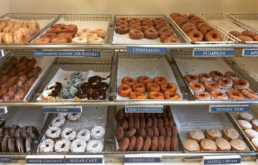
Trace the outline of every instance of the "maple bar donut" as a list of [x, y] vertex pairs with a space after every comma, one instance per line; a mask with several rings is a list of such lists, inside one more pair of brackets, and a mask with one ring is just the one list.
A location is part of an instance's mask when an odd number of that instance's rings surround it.
[[129, 37], [133, 39], [142, 39], [144, 36], [143, 32], [140, 30], [130, 30], [129, 33]]
[[187, 34], [190, 39], [194, 42], [198, 42], [203, 40], [203, 36], [202, 33], [196, 30], [193, 30], [188, 33]]
[[150, 78], [146, 76], [140, 76], [138, 77], [137, 78], [137, 83], [143, 83], [145, 86], [147, 83], [151, 83], [152, 82], [151, 78]]
[[153, 29], [148, 29], [144, 31], [144, 38], [151, 39], [157, 39], [159, 36], [157, 31]]
[[156, 77], [153, 79], [153, 83], [160, 85], [163, 84], [167, 83], [167, 79], [163, 77]]
[[146, 92], [145, 87], [146, 86], [142, 83], [137, 83], [133, 85], [132, 88], [134, 92], [146, 93], [144, 92]]
[[202, 73], [204, 74], [199, 74], [198, 77], [200, 83], [205, 83], [207, 81], [212, 81], [212, 79], [210, 75], [206, 73]]
[[40, 38], [53, 38], [57, 37], [57, 34], [53, 33], [46, 33], [42, 35], [41, 34]]
[[246, 97], [250, 99], [258, 99], [258, 95], [254, 92], [249, 89], [243, 89], [242, 92], [244, 95]]
[[132, 91], [132, 89], [129, 85], [123, 84], [121, 84], [118, 89], [118, 92], [120, 96], [124, 97], [128, 97]]
[[194, 92], [204, 92], [205, 90], [205, 89], [204, 85], [203, 85], [199, 83], [194, 82], [190, 82], [189, 85], [189, 86], [192, 90]]
[[236, 129], [228, 127], [224, 129], [223, 137], [227, 140], [230, 141], [234, 139], [238, 139], [240, 135], [239, 134]]
[[192, 82], [196, 82], [196, 83], [200, 80], [196, 77], [198, 76], [192, 75], [186, 75], [184, 76], [185, 80], [189, 83]]
[[193, 130], [189, 132], [188, 133], [188, 138], [194, 140], [199, 143], [204, 139], [205, 139], [205, 137], [202, 131], [198, 130]]
[[234, 72], [228, 71], [224, 74], [224, 78], [225, 77], [232, 79], [234, 81], [239, 79], [239, 78]]
[[238, 119], [242, 120], [246, 120], [246, 121], [250, 122], [254, 119], [253, 115], [247, 112], [241, 112], [240, 114], [239, 112]]
[[245, 89], [249, 88], [249, 82], [245, 80], [241, 79], [237, 80], [236, 79], [233, 83], [233, 88], [239, 90]]
[[136, 82], [134, 79], [133, 79], [129, 77], [124, 77], [122, 80], [122, 84], [126, 84], [127, 85], [132, 86], [137, 83]]
[[238, 91], [233, 89], [228, 89], [230, 90], [226, 91], [226, 95], [227, 94], [229, 99], [244, 99], [244, 97], [242, 93]]
[[164, 95], [165, 99], [170, 99], [174, 100], [177, 99], [181, 99], [181, 97], [178, 93], [169, 91], [165, 91]]
[[215, 142], [209, 139], [203, 139], [200, 144], [201, 151], [216, 151], [217, 150], [217, 146], [216, 146]]
[[207, 92], [198, 92], [194, 93], [194, 95], [195, 99], [206, 100], [210, 100], [211, 99], [211, 95]]
[[217, 71], [211, 71], [210, 74], [211, 75], [213, 80], [216, 81], [220, 80], [219, 79], [224, 77], [224, 76], [221, 72]]
[[[33, 43], [49, 43], [51, 39], [52, 38], [48, 38], [44, 37], [46, 38], [39, 38], [34, 40]], [[54, 34], [54, 33], [53, 32], [53, 34]]]
[[210, 31], [206, 33], [204, 38], [206, 42], [207, 41], [220, 41], [221, 40], [221, 36], [219, 32], [217, 31]]
[[129, 30], [127, 26], [119, 26], [115, 28], [116, 33], [120, 34], [124, 34], [128, 33], [128, 29]]
[[211, 81], [208, 81], [204, 83], [204, 85], [206, 89], [206, 90], [210, 92], [211, 91], [219, 91], [220, 90], [220, 86], [216, 83]]
[[218, 91], [211, 91], [210, 93], [212, 97], [212, 99], [228, 99], [228, 97], [224, 92]]
[[149, 92], [154, 91], [155, 92], [159, 92], [160, 90], [160, 86], [158, 84], [152, 83], [147, 83], [146, 86], [147, 91]]
[[148, 95], [148, 99], [164, 99], [164, 95], [162, 93], [156, 92], [149, 92]]
[[144, 93], [138, 92], [131, 92], [129, 97], [131, 98], [129, 99], [146, 99], [146, 97]]
[[217, 138], [221, 138], [222, 136], [221, 132], [216, 128], [210, 128], [205, 131], [205, 135], [208, 139], [212, 140], [216, 140]]
[[[250, 129], [252, 129], [252, 124], [249, 122], [245, 120], [238, 120], [237, 122], [241, 129], [245, 130]], [[258, 128], [258, 127], [257, 126], [257, 128]]]
[[220, 88], [224, 88], [229, 89], [227, 88], [232, 88], [233, 84], [233, 83], [232, 79], [228, 78], [221, 78], [218, 80], [218, 84], [222, 87]]

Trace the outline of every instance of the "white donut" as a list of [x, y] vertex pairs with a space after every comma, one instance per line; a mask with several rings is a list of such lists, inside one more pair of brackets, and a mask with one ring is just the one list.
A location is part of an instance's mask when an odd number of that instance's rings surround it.
[[93, 38], [89, 38], [88, 41], [90, 43], [103, 43], [105, 41], [101, 38], [97, 37]]
[[50, 139], [47, 139], [42, 142], [41, 143], [39, 149], [41, 153], [49, 153], [53, 152], [54, 145], [54, 141]]
[[67, 113], [57, 113], [57, 116], [61, 117], [65, 117], [64, 118], [69, 114]]
[[71, 141], [75, 139], [76, 137], [76, 131], [75, 131], [71, 128], [65, 128], [62, 132], [61, 134], [61, 138], [64, 139], [70, 140]]
[[78, 139], [77, 139], [73, 141], [71, 145], [71, 151], [74, 152], [85, 152], [85, 151], [87, 147], [87, 145], [85, 141]]
[[55, 126], [53, 126], [49, 127], [49, 128], [46, 132], [45, 134], [47, 138], [54, 140], [58, 140], [60, 138], [61, 130], [59, 127]]
[[97, 37], [97, 34], [95, 33], [83, 33], [78, 37], [83, 37], [88, 39], [91, 38]]
[[61, 128], [62, 128], [65, 123], [65, 118], [61, 116], [58, 116], [56, 117], [52, 120], [51, 125], [54, 126]]
[[105, 38], [106, 32], [106, 30], [102, 29], [95, 29], [91, 32], [98, 34], [96, 35], [101, 38]]
[[81, 113], [69, 113], [67, 117], [67, 119], [71, 122], [75, 122], [79, 120], [80, 120], [81, 116]]
[[77, 32], [77, 36], [79, 36], [84, 33], [91, 33], [91, 30], [87, 28], [83, 28], [85, 29], [82, 29]]
[[87, 146], [87, 152], [94, 153], [102, 152], [103, 148], [103, 145], [101, 141], [97, 140], [90, 140]]
[[92, 139], [100, 139], [105, 135], [105, 131], [104, 127], [100, 126], [98, 126], [94, 127], [91, 131], [91, 135]]
[[65, 153], [70, 152], [71, 144], [71, 142], [70, 141], [66, 139], [64, 139], [57, 141], [55, 144], [55, 152], [60, 153]]
[[83, 129], [85, 130], [81, 130], [77, 135], [76, 139], [78, 139], [82, 140], [86, 142], [89, 140], [90, 140], [91, 136], [91, 134], [89, 130], [87, 129]]
[[76, 37], [72, 39], [71, 43], [88, 43], [88, 39], [84, 37]]

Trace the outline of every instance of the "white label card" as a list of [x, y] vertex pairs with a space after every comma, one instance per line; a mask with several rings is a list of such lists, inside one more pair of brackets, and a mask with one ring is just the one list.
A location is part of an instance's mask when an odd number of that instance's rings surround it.
[[0, 107], [0, 114], [4, 114], [8, 113], [7, 107]]
[[0, 57], [4, 57], [4, 50], [2, 48], [0, 51]]
[[26, 157], [26, 165], [40, 165], [38, 164], [45, 165], [64, 165], [64, 159], [65, 161], [64, 156], [60, 155], [30, 155]]
[[203, 159], [203, 165], [241, 165], [241, 157], [238, 155], [234, 155], [232, 156], [204, 156]]
[[103, 165], [104, 163], [104, 159], [103, 155], [66, 155], [65, 158], [65, 164], [74, 165], [82, 164], [86, 164]]
[[139, 105], [127, 106], [126, 104], [125, 108], [125, 112], [128, 113], [163, 113], [163, 105], [141, 105], [137, 106]]
[[82, 106], [59, 106], [61, 107], [57, 106], [59, 107], [41, 107], [43, 108], [43, 112], [46, 113], [81, 113], [82, 111]]
[[123, 162], [125, 165], [129, 165], [134, 164], [134, 165], [141, 164], [154, 164], [163, 165], [162, 160], [162, 156], [157, 154], [148, 154], [146, 155], [125, 155], [124, 159], [123, 157]]

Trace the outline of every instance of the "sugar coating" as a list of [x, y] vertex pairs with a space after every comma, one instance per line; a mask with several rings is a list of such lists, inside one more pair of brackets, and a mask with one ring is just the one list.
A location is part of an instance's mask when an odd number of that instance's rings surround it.
[[68, 86], [73, 86], [77, 88], [80, 87], [81, 84], [81, 80], [76, 78], [72, 78], [68, 83]]
[[85, 77], [82, 72], [75, 72], [71, 74], [71, 79], [75, 78], [78, 79], [82, 80], [86, 78]]
[[80, 119], [81, 115], [81, 113], [69, 113], [67, 117], [67, 119], [71, 121], [75, 121], [79, 119]]
[[57, 113], [57, 116], [66, 117], [68, 114], [69, 113]]
[[86, 142], [80, 139], [77, 139], [73, 141], [71, 145], [71, 151], [74, 152], [85, 152], [87, 147], [87, 146]]
[[57, 116], [59, 117], [56, 117], [52, 120], [51, 125], [53, 126], [62, 127], [65, 123], [65, 118], [61, 116]]
[[248, 121], [244, 120], [238, 120], [237, 123], [241, 126], [246, 128], [247, 129], [251, 129], [252, 127], [252, 126]]
[[94, 139], [100, 139], [104, 136], [105, 132], [105, 131], [104, 127], [101, 126], [98, 126], [94, 127], [91, 131], [91, 137]]
[[87, 129], [83, 129], [85, 130], [82, 130], [77, 134], [76, 139], [78, 139], [82, 140], [86, 142], [89, 140], [90, 140], [91, 136], [91, 134], [89, 130]]
[[255, 146], [257, 149], [258, 145], [258, 138], [253, 138], [251, 141]]
[[76, 131], [75, 131], [71, 128], [66, 128], [62, 131], [61, 136], [61, 138], [64, 139], [70, 140], [71, 141], [75, 139], [76, 135]]
[[78, 89], [73, 86], [68, 86], [64, 88], [63, 88], [60, 93], [61, 97], [61, 98], [66, 99], [70, 99], [74, 98], [75, 95], [78, 90]]
[[248, 129], [244, 131], [246, 134], [252, 138], [258, 138], [258, 132], [252, 129]]
[[51, 139], [47, 139], [42, 142], [41, 143], [39, 147], [40, 152], [45, 153], [49, 153], [53, 152], [54, 145], [54, 141]]
[[87, 152], [94, 153], [102, 152], [103, 148], [103, 145], [101, 141], [97, 140], [90, 140], [87, 146]]
[[240, 116], [244, 119], [248, 120], [252, 120], [253, 118], [253, 117], [250, 113], [246, 112], [242, 112], [238, 115]]
[[49, 129], [45, 132], [47, 133], [45, 133], [48, 138], [50, 138], [54, 139], [59, 138], [61, 133], [61, 129], [59, 127], [55, 126], [53, 126], [49, 127]]
[[70, 151], [71, 146], [71, 142], [70, 141], [66, 139], [62, 139], [62, 140], [57, 141], [55, 145], [55, 152], [61, 153], [65, 153]]

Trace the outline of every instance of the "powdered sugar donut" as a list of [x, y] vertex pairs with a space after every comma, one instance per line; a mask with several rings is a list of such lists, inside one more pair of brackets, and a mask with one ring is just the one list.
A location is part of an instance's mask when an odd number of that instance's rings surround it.
[[78, 139], [82, 140], [86, 142], [86, 141], [90, 140], [91, 136], [91, 134], [89, 130], [87, 129], [83, 129], [85, 130], [82, 130], [77, 134], [76, 139]]
[[67, 118], [70, 122], [74, 122], [79, 121], [81, 117], [81, 113], [69, 113], [67, 117]]
[[47, 139], [42, 142], [41, 143], [39, 147], [40, 152], [43, 153], [49, 153], [53, 152], [54, 145], [54, 141], [51, 139]]
[[104, 127], [101, 126], [98, 126], [94, 127], [91, 131], [91, 137], [94, 139], [100, 139], [104, 136], [105, 132], [105, 131]]
[[67, 113], [57, 113], [57, 116], [60, 117], [64, 117], [64, 118], [69, 114]]
[[58, 116], [56, 117], [52, 120], [51, 125], [54, 126], [61, 128], [62, 128], [65, 123], [65, 118], [61, 116]]
[[102, 152], [103, 148], [103, 145], [101, 141], [97, 140], [93, 140], [89, 141], [89, 142], [87, 146], [87, 152], [94, 153]]
[[243, 112], [239, 113], [238, 119], [239, 118], [241, 120], [245, 120], [249, 122], [251, 122], [253, 119], [253, 115], [247, 112]]
[[57, 141], [55, 144], [55, 152], [60, 153], [66, 153], [70, 151], [71, 146], [71, 142], [70, 141], [66, 139], [64, 139]]
[[76, 135], [76, 131], [75, 131], [71, 128], [66, 128], [62, 131], [61, 136], [61, 138], [64, 139], [70, 140], [71, 141], [75, 139]]
[[49, 128], [46, 132], [45, 134], [47, 138], [54, 140], [58, 140], [60, 138], [61, 130], [59, 127], [55, 126], [53, 126], [49, 127]]
[[85, 152], [85, 151], [87, 147], [87, 145], [85, 141], [78, 139], [77, 139], [73, 141], [71, 145], [71, 151], [74, 152]]

